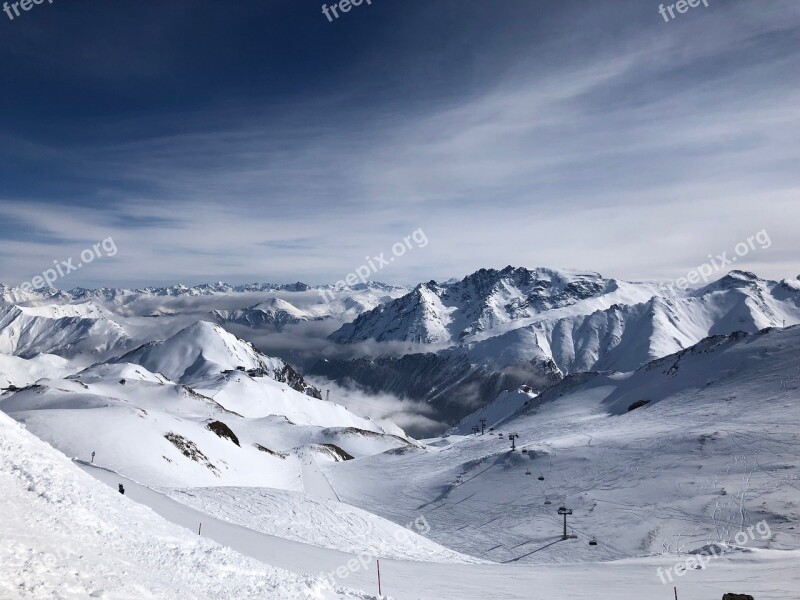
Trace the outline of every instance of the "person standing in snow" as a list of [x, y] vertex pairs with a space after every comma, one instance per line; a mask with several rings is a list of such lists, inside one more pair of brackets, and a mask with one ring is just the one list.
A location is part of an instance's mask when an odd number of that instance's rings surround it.
[[95, 454], [96, 454], [94, 450], [91, 454], [91, 460], [92, 464], [94, 462]]
[[125, 490], [124, 489], [123, 484], [120, 483], [118, 486], [119, 492], [120, 493], [123, 495], [125, 494]]

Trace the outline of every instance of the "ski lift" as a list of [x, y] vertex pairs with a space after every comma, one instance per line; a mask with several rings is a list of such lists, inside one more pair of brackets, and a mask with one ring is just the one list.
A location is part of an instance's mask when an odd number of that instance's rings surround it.
[[520, 452], [527, 454], [528, 452], [528, 450], [526, 449], [522, 449], [522, 451]]
[[591, 546], [597, 546], [597, 542], [595, 538], [591, 538], [593, 539], [590, 539], [589, 544]]
[[552, 504], [550, 500], [545, 500], [544, 504], [547, 505], [548, 505]]
[[531, 475], [532, 474], [530, 470], [526, 470], [525, 474], [527, 475]]
[[543, 475], [539, 475], [538, 479], [539, 481], [543, 481], [545, 479]]

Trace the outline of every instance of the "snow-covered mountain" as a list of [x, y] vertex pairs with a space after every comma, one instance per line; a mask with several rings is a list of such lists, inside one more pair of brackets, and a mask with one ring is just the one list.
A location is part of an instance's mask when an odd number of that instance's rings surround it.
[[379, 341], [400, 341], [422, 343], [454, 343], [505, 324], [531, 317], [545, 311], [571, 305], [577, 302], [617, 291], [619, 285], [613, 280], [606, 280], [596, 273], [581, 273], [548, 269], [531, 270], [509, 266], [501, 271], [482, 269], [460, 281], [442, 284], [432, 281], [421, 284], [406, 296], [370, 311], [331, 335], [331, 339], [340, 343], [350, 343], [372, 339]]
[[[267, 341], [270, 353], [301, 366], [307, 373], [347, 385], [354, 383], [371, 394], [387, 393], [429, 403], [438, 418], [453, 426], [474, 408], [487, 404], [503, 390], [527, 384], [539, 392], [565, 375], [593, 370], [630, 371], [647, 362], [688, 347], [707, 336], [800, 323], [800, 280], [769, 281], [737, 270], [698, 290], [680, 291], [652, 283], [605, 278], [596, 273], [507, 267], [501, 270], [483, 269], [461, 280], [424, 283], [411, 290], [371, 282], [343, 291], [324, 286], [259, 284], [232, 286], [224, 283], [131, 290], [50, 290], [32, 293], [2, 287], [4, 299], [15, 301], [0, 306], [0, 352], [26, 358], [52, 353], [73, 361], [72, 373], [92, 363], [139, 349], [137, 356], [148, 368], [161, 369], [161, 358], [147, 358], [172, 351], [159, 351], [154, 341], [166, 339], [199, 320], [208, 320], [260, 345]], [[15, 377], [0, 364], [0, 375], [8, 386], [32, 383], [39, 372], [35, 365], [15, 365]], [[180, 382], [198, 367], [181, 358], [182, 373], [171, 372], [170, 378]], [[222, 369], [259, 369], [225, 360]], [[199, 357], [188, 346], [176, 352]], [[287, 371], [286, 378], [299, 377]]]
[[182, 330], [166, 340], [150, 342], [114, 360], [120, 363], [130, 362], [141, 365], [153, 372], [160, 373], [178, 383], [190, 384], [216, 377], [226, 372], [239, 371], [256, 376], [266, 376], [289, 385], [294, 389], [321, 399], [320, 391], [305, 382], [299, 374], [282, 360], [262, 354], [251, 344], [240, 339], [214, 324], [200, 321]]
[[[733, 550], [735, 533], [765, 519], [772, 533], [747, 543], [752, 547], [789, 549], [800, 545], [795, 526], [800, 519], [797, 500], [800, 417], [800, 326], [710, 337], [687, 349], [649, 363], [630, 373], [574, 373], [538, 396], [528, 388], [504, 392], [495, 401], [467, 417], [445, 437], [424, 441], [429, 452], [397, 457], [386, 455], [367, 457], [355, 465], [341, 465], [332, 472], [332, 485], [347, 490], [344, 500], [382, 515], [430, 514], [433, 539], [455, 550], [503, 562], [521, 560], [562, 562], [609, 560], [659, 552], [691, 552], [716, 543]], [[548, 547], [560, 525], [555, 509], [563, 505], [574, 510], [570, 528], [579, 542]], [[396, 473], [380, 492], [361, 484], [384, 472]], [[486, 434], [474, 436], [472, 430], [486, 418]], [[513, 453], [508, 434], [518, 435]], [[392, 497], [391, 508], [380, 505], [385, 497]]]
[[335, 303], [350, 298], [356, 299], [364, 297], [366, 304], [374, 304], [374, 299], [392, 299], [407, 293], [409, 288], [371, 281], [364, 284], [357, 284], [349, 288], [339, 289], [331, 285], [321, 285], [315, 286], [300, 282], [287, 284], [259, 283], [236, 285], [220, 282], [190, 286], [179, 284], [165, 287], [125, 288], [109, 288], [60, 290], [55, 288], [44, 288], [36, 290], [25, 290], [0, 283], [0, 304], [20, 304], [40, 302], [55, 303], [78, 303], [88, 301], [119, 306], [134, 304], [152, 299], [168, 303], [175, 300], [192, 298], [198, 301], [205, 297], [223, 298], [227, 296], [260, 297], [267, 302], [274, 297], [295, 297], [303, 304]]
[[280, 298], [271, 298], [266, 301], [244, 309], [236, 310], [216, 310], [212, 314], [219, 323], [234, 323], [256, 329], [270, 328], [280, 331], [286, 324], [296, 324], [314, 319], [319, 319], [323, 317], [314, 317], [294, 306], [290, 303]]
[[110, 312], [92, 302], [75, 304], [46, 304], [30, 306], [10, 305], [0, 306], [0, 353], [28, 358], [47, 353], [70, 357], [83, 353], [98, 356], [105, 356], [123, 349], [131, 342], [122, 326], [113, 319]]
[[94, 450], [102, 464], [139, 480], [161, 485], [253, 485], [302, 490], [324, 481], [318, 473], [317, 461], [336, 461], [395, 448], [415, 446], [398, 427], [361, 418], [341, 406], [320, 399], [320, 393], [280, 359], [268, 357], [216, 325], [200, 321], [164, 341], [150, 343], [112, 361], [97, 364], [65, 379], [46, 379], [2, 397], [0, 408], [69, 456], [88, 457]]
[[[331, 334], [331, 339], [341, 344], [369, 340], [453, 345], [474, 343], [522, 327], [532, 327], [546, 335], [548, 345], [558, 347], [563, 356], [568, 338], [573, 338], [570, 346], [584, 346], [592, 332], [598, 340], [590, 352], [601, 356], [614, 349], [625, 333], [626, 321], [634, 321], [638, 334], [650, 334], [652, 353], [662, 355], [669, 346], [659, 348], [660, 338], [675, 338], [674, 343], [685, 345], [688, 337], [694, 343], [705, 336], [735, 327], [752, 330], [800, 321], [800, 282], [761, 280], [752, 273], [736, 271], [701, 289], [684, 293], [662, 286], [603, 278], [599, 275], [542, 269], [531, 270], [508, 267], [500, 271], [483, 269], [457, 282], [448, 284], [424, 283], [407, 295], [373, 309]], [[569, 355], [555, 361], [569, 373], [572, 362], [581, 371], [593, 365]]]
[[[653, 284], [604, 279], [600, 275], [542, 269], [530, 270], [508, 267], [502, 270], [481, 270], [456, 283], [425, 283], [406, 296], [374, 308], [332, 334], [329, 339], [345, 345], [365, 341], [428, 344], [430, 351], [396, 358], [388, 344], [385, 356], [368, 360], [331, 360], [316, 364], [311, 372], [336, 380], [348, 379], [376, 393], [385, 391], [452, 407], [456, 398], [474, 398], [476, 384], [486, 392], [501, 375], [510, 389], [524, 382], [540, 390], [565, 374], [595, 370], [630, 371], [650, 361], [687, 348], [709, 335], [728, 334], [738, 330], [754, 332], [766, 327], [800, 324], [800, 280], [768, 281], [738, 270], [700, 289], [685, 292]], [[454, 415], [449, 409], [441, 412], [447, 419], [464, 417], [466, 410]], [[487, 403], [495, 396], [482, 393], [480, 402]], [[418, 390], [426, 379], [430, 384], [422, 395]]]

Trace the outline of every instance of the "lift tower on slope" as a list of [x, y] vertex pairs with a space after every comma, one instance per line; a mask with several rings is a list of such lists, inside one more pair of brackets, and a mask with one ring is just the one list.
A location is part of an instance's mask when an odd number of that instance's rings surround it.
[[567, 527], [567, 516], [573, 514], [572, 509], [568, 509], [562, 505], [558, 510], [558, 514], [564, 516], [563, 535], [562, 540], [568, 540]]

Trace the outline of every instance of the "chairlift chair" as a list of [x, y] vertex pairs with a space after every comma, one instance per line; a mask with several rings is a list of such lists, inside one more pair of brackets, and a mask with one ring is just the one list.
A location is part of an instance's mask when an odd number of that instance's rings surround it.
[[527, 475], [531, 475], [532, 474], [530, 470], [526, 470], [525, 474]]
[[538, 479], [539, 481], [543, 481], [545, 479], [543, 475], [539, 475]]
[[595, 538], [591, 538], [593, 539], [590, 539], [589, 544], [591, 546], [597, 546], [597, 542]]

